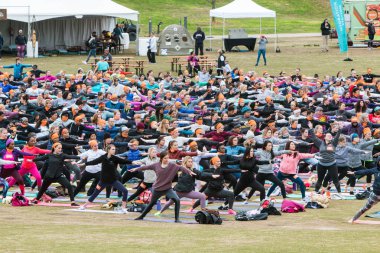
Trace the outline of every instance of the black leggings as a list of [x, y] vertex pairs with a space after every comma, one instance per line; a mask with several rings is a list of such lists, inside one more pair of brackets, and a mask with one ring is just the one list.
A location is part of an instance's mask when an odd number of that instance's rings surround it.
[[129, 181], [129, 180], [133, 178], [137, 178], [141, 180], [145, 179], [144, 178], [144, 173], [142, 171], [134, 172], [127, 171], [123, 174], [121, 182], [124, 184]]
[[37, 195], [36, 199], [39, 200], [51, 184], [55, 182], [59, 183], [59, 184], [68, 189], [68, 192], [70, 197], [70, 201], [74, 201], [74, 195], [72, 187], [69, 181], [66, 177], [66, 176], [62, 174], [60, 177], [56, 178], [44, 178], [43, 181], [42, 185]]
[[100, 179], [100, 172], [95, 173], [91, 173], [85, 170], [82, 174], [81, 179], [79, 183], [74, 191], [74, 196], [76, 196], [78, 194], [82, 187], [86, 187], [84, 186], [92, 179], [94, 179], [91, 185], [89, 191], [88, 189], [87, 196], [88, 196], [92, 195], [94, 191], [96, 186], [98, 183]]
[[178, 220], [179, 218], [180, 204], [180, 200], [178, 196], [173, 189], [170, 188], [170, 189], [162, 191], [159, 191], [153, 190], [152, 193], [151, 201], [150, 202], [139, 217], [139, 218], [143, 218], [145, 217], [147, 213], [149, 213], [152, 208], [162, 196], [166, 195], [167, 198], [173, 200], [173, 201], [175, 204], [175, 220]]
[[244, 179], [242, 174], [242, 176], [238, 182], [234, 190], [234, 195], [235, 197], [241, 193], [242, 191], [248, 187], [250, 187], [252, 188], [247, 197], [247, 199], [250, 199], [256, 190], [260, 192], [260, 199], [264, 199], [265, 197], [265, 190], [264, 186], [253, 178], [249, 177], [250, 180]]
[[[371, 161], [362, 161], [362, 164], [364, 168], [369, 169], [376, 167], [376, 166], [375, 162]], [[372, 175], [370, 174], [368, 175], [366, 175], [366, 179], [366, 183], [369, 184], [372, 182]], [[357, 178], [360, 179], [365, 176], [365, 175], [361, 175]]]
[[[209, 188], [207, 188], [204, 192], [205, 195], [209, 198], [209, 197], [222, 198], [226, 198], [229, 206], [229, 209], [233, 209], [234, 199], [234, 193], [230, 191], [224, 190], [216, 191]], [[194, 204], [192, 208], [193, 209], [194, 209], [200, 205], [200, 200], [197, 200]]]
[[120, 191], [123, 194], [122, 201], [126, 201], [128, 197], [128, 190], [123, 186], [121, 182], [117, 180], [111, 183], [104, 183], [100, 180], [93, 193], [88, 200], [89, 202], [93, 202], [95, 199], [104, 188], [108, 187], [112, 188], [113, 187]]
[[[273, 173], [258, 173], [256, 177], [256, 179], [260, 184], [264, 186], [266, 180], [267, 180], [273, 183], [273, 185], [276, 185], [280, 187], [282, 196], [284, 198], [286, 198], [286, 192], [285, 187], [282, 181], [277, 178]], [[263, 200], [265, 197], [266, 196], [262, 197], [260, 193], [260, 200]]]
[[[112, 192], [113, 189], [111, 185], [107, 185], [109, 186], [106, 186], [106, 198], [110, 198], [110, 196]], [[119, 172], [117, 172], [117, 180], [119, 181], [123, 180], [122, 179]], [[118, 197], [121, 197], [122, 195], [122, 191], [118, 190]], [[116, 189], [114, 186], [114, 190]], [[122, 184], [124, 184], [123, 182]]]
[[[355, 187], [357, 178], [355, 175], [350, 175], [349, 180], [348, 178], [347, 185], [349, 185], [351, 187]], [[358, 166], [360, 167], [352, 168], [351, 167], [351, 171], [355, 171], [353, 172], [365, 169], [363, 166]]]
[[318, 179], [315, 187], [315, 191], [318, 192], [327, 173], [332, 180], [339, 194], [341, 192], [340, 183], [338, 177], [338, 170], [336, 164], [334, 164], [330, 166], [324, 166], [320, 164], [318, 164], [317, 167], [317, 173]]
[[[348, 168], [349, 170], [348, 166], [339, 166], [337, 167], [338, 171], [338, 180], [340, 181], [347, 176], [348, 177], [350, 178], [350, 176], [348, 176]], [[328, 173], [325, 177], [325, 178], [323, 182], [323, 187], [327, 187], [330, 181], [331, 181], [331, 177]]]
[[129, 202], [129, 201], [133, 200], [147, 189], [151, 188], [153, 184], [154, 183], [147, 183], [143, 182], [141, 183], [140, 183], [135, 193], [130, 196], [127, 201]]

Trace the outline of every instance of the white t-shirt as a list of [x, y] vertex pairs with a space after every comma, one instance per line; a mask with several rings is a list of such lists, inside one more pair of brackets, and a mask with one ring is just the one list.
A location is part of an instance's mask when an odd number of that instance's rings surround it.
[[[105, 154], [106, 152], [103, 150], [99, 149], [96, 151], [94, 151], [91, 149], [79, 155], [81, 159], [87, 157], [87, 162], [94, 160], [99, 157]], [[90, 173], [96, 173], [100, 171], [101, 171], [101, 163], [98, 163], [100, 164], [86, 166], [85, 170]]]

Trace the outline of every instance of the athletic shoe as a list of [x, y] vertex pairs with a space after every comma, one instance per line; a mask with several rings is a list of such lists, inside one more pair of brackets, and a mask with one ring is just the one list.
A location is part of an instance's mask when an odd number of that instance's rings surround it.
[[83, 64], [87, 65], [87, 62], [86, 61], [82, 61]]
[[80, 210], [86, 210], [86, 207], [85, 206], [81, 206], [77, 209]]
[[236, 212], [232, 209], [228, 209], [228, 214], [231, 215], [236, 215]]
[[35, 198], [31, 200], [31, 203], [36, 204], [40, 203], [38, 202], [40, 201]]
[[125, 208], [121, 208], [119, 211], [120, 213], [127, 214], [128, 212], [129, 211]]
[[248, 203], [248, 201], [246, 200], [242, 203], [245, 205], [249, 204]]
[[161, 212], [157, 212], [153, 215], [156, 216], [161, 216]]
[[191, 208], [189, 209], [184, 211], [184, 212], [189, 213], [193, 213], [193, 209]]
[[182, 221], [178, 220], [173, 221], [176, 223], [182, 223]]
[[273, 192], [271, 195], [272, 196], [280, 196], [281, 194], [281, 190], [278, 186]]
[[71, 206], [74, 206], [72, 207], [76, 206], [80, 206], [80, 205], [75, 203], [71, 203]]
[[135, 218], [135, 220], [143, 220], [143, 217], [139, 216], [140, 217]]

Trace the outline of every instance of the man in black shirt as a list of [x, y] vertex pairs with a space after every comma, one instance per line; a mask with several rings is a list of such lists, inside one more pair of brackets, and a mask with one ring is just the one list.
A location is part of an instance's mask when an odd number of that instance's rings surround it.
[[39, 70], [37, 65], [33, 65], [32, 68], [33, 69], [29, 72], [33, 73], [31, 74], [35, 76], [35, 78], [40, 78], [41, 73], [42, 74], [46, 74], [46, 72]]
[[367, 73], [363, 75], [363, 77], [365, 84], [369, 84], [370, 85], [374, 84], [374, 80], [372, 80], [376, 77], [380, 77], [380, 75], [378, 75], [372, 74], [372, 70], [371, 68], [367, 68]]
[[292, 82], [298, 81], [302, 81], [302, 76], [300, 72], [301, 71], [300, 68], [296, 68], [296, 70], [295, 74], [291, 76]]
[[200, 55], [203, 55], [203, 42], [205, 39], [205, 35], [203, 31], [202, 31], [200, 27], [198, 27], [196, 32], [193, 35], [193, 37], [195, 41], [195, 55], [198, 55], [198, 51], [200, 50]]

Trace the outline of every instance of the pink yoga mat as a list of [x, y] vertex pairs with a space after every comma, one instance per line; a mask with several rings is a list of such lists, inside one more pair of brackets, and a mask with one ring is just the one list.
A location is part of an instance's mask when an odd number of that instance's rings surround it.
[[[50, 203], [40, 202], [36, 205], [38, 206], [42, 206], [55, 207], [65, 207], [78, 208], [78, 206], [71, 206], [71, 204], [69, 203]], [[91, 205], [91, 204], [87, 206], [88, 208], [95, 207], [100, 207], [100, 205]]]
[[380, 221], [368, 220], [357, 220], [353, 223], [356, 224], [360, 224], [375, 225], [380, 225]]

